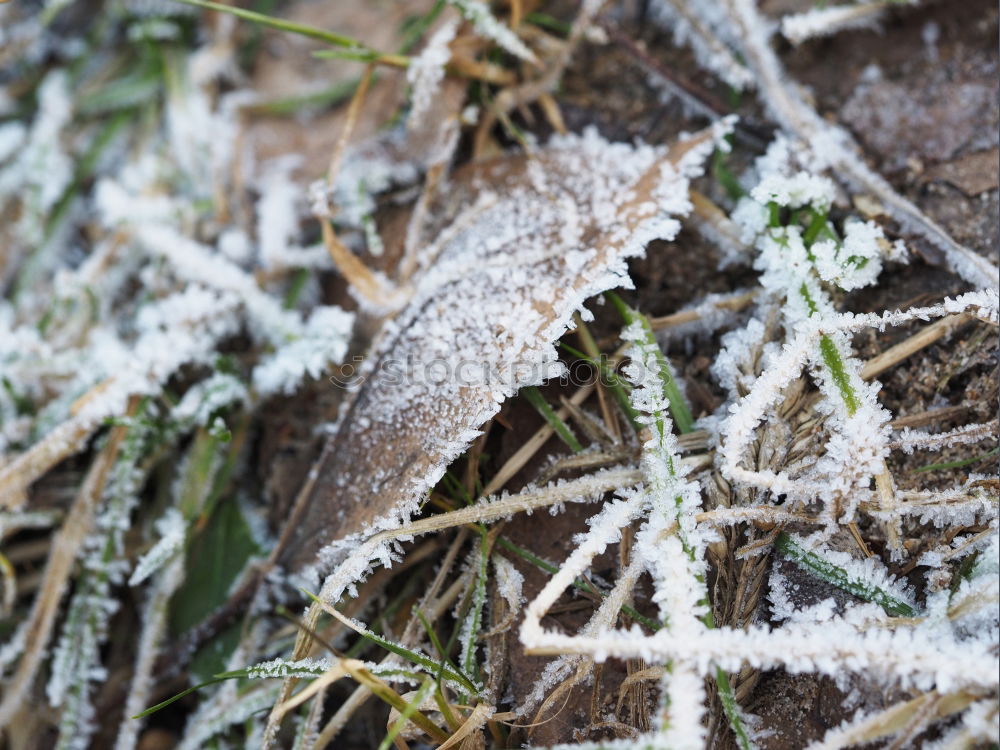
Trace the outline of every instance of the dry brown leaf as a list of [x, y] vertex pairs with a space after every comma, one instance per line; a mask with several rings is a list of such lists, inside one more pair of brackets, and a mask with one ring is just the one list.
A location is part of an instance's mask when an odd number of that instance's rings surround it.
[[395, 526], [416, 511], [427, 491], [478, 434], [477, 429], [496, 413], [501, 403], [525, 385], [536, 384], [552, 374], [556, 356], [553, 346], [587, 299], [605, 290], [629, 284], [625, 260], [643, 252], [646, 243], [655, 238], [673, 239], [680, 226], [675, 217], [688, 213], [688, 178], [697, 172], [729, 125], [720, 123], [670, 149], [608, 143], [595, 133], [557, 138], [533, 155], [509, 156], [467, 167], [440, 191], [442, 204], [431, 214], [441, 218], [430, 234], [436, 238], [421, 253], [411, 299], [403, 311], [385, 325], [361, 373], [365, 380], [347, 407], [316, 468], [317, 479], [299, 501], [282, 540], [278, 561], [292, 572], [310, 566], [309, 580], [330, 568], [351, 543], [317, 554], [329, 544], [364, 530], [368, 533]]
[[942, 180], [955, 186], [967, 196], [972, 197], [997, 188], [1000, 183], [1000, 149], [994, 148], [968, 154], [957, 159], [941, 163], [929, 169], [923, 176], [923, 182]]

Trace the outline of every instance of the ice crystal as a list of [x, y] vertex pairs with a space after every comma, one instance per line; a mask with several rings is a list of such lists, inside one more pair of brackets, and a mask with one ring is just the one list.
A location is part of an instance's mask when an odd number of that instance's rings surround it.
[[337, 307], [323, 306], [314, 309], [305, 324], [300, 337], [292, 340], [267, 357], [255, 368], [253, 376], [254, 387], [261, 397], [277, 393], [291, 393], [297, 388], [305, 377], [320, 377], [332, 364], [340, 361], [346, 352], [353, 316]]

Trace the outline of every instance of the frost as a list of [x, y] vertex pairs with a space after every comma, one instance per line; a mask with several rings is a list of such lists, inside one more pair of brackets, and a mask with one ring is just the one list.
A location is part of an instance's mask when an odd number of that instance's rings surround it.
[[754, 0], [724, 0], [703, 5], [729, 10], [726, 21], [729, 37], [738, 40], [738, 47], [756, 79], [758, 93], [778, 123], [813, 156], [807, 162], [812, 170], [834, 169], [838, 176], [858, 190], [867, 192], [879, 199], [888, 214], [898, 221], [904, 230], [920, 234], [943, 251], [951, 268], [966, 280], [977, 287], [996, 288], [998, 275], [997, 267], [984, 257], [957, 242], [913, 204], [894, 190], [884, 178], [872, 170], [859, 156], [860, 150], [846, 130], [824, 120], [796, 89], [789, 83], [780, 61], [770, 46], [770, 27], [759, 13]]
[[445, 24], [431, 37], [423, 51], [412, 59], [407, 69], [407, 80], [412, 89], [411, 98], [411, 110], [409, 114], [410, 121], [415, 123], [420, 121], [431, 107], [434, 99], [438, 94], [445, 72], [445, 65], [449, 62], [451, 55], [449, 44], [454, 39], [458, 25], [456, 20]]
[[130, 586], [135, 586], [141, 583], [172, 559], [182, 549], [186, 536], [187, 526], [182, 515], [178, 510], [171, 508], [166, 513], [156, 524], [156, 529], [160, 536], [156, 543], [138, 562], [128, 582]]
[[824, 8], [816, 8], [800, 13], [785, 16], [781, 22], [781, 32], [788, 40], [797, 45], [810, 38], [830, 36], [846, 29], [877, 28], [880, 17], [891, 3], [882, 1], [858, 3]]
[[528, 62], [537, 62], [535, 55], [510, 28], [495, 18], [486, 4], [480, 0], [448, 0], [449, 4], [455, 6], [467, 20], [472, 23], [477, 33], [493, 41], [506, 51]]
[[278, 393], [288, 394], [294, 391], [305, 377], [319, 378], [332, 364], [340, 361], [346, 352], [353, 316], [337, 307], [316, 307], [310, 315], [299, 338], [292, 340], [264, 359], [255, 369], [253, 375], [254, 386], [259, 396], [264, 397]]
[[0, 195], [21, 197], [22, 210], [18, 223], [19, 231], [18, 242], [34, 250], [45, 241], [45, 218], [72, 180], [72, 161], [64, 146], [63, 136], [72, 115], [72, 100], [70, 96], [68, 74], [61, 70], [54, 70], [45, 76], [38, 89], [38, 108], [34, 121], [25, 136], [24, 130], [10, 124], [4, 127], [1, 147], [10, 155], [19, 147], [19, 151], [7, 166], [0, 168]]
[[191, 387], [173, 410], [172, 415], [175, 420], [184, 425], [192, 425], [207, 426], [209, 418], [220, 409], [235, 403], [249, 401], [249, 395], [246, 388], [240, 380], [234, 376], [224, 373], [216, 373]]
[[821, 211], [827, 211], [835, 196], [835, 187], [832, 181], [827, 178], [806, 172], [799, 172], [788, 177], [776, 172], [766, 174], [751, 192], [751, 197], [765, 207], [772, 202], [788, 208], [798, 208], [809, 205]]
[[[414, 512], [424, 492], [439, 479], [446, 465], [464, 450], [478, 429], [519, 387], [536, 384], [558, 372], [553, 342], [567, 329], [573, 313], [592, 295], [627, 282], [625, 259], [641, 253], [650, 239], [673, 237], [680, 226], [674, 217], [688, 212], [687, 182], [728, 127], [724, 124], [678, 145], [672, 153], [646, 145], [610, 144], [591, 130], [582, 135], [556, 137], [531, 159], [506, 158], [457, 174], [450, 191], [451, 217], [438, 231], [436, 241], [420, 252], [427, 270], [415, 279], [410, 304], [385, 326], [373, 352], [359, 374], [365, 381], [349, 408], [354, 421], [340, 426], [319, 483], [338, 493], [361, 486], [380, 503], [349, 508], [343, 529], [388, 528]], [[332, 499], [328, 495], [310, 504], [291, 547], [297, 565], [309, 564], [323, 542], [312, 530], [323, 526], [312, 518], [329, 518]], [[583, 254], [569, 264], [565, 257], [572, 251]]]
[[752, 87], [754, 83], [752, 74], [730, 49], [717, 38], [721, 21], [717, 7], [705, 2], [689, 3], [682, 0], [655, 0], [650, 6], [653, 19], [662, 26], [672, 31], [676, 43], [690, 46], [700, 64], [717, 75], [737, 91]]
[[874, 283], [882, 268], [879, 241], [884, 239], [882, 229], [872, 222], [849, 221], [846, 226], [843, 244], [828, 239], [815, 243], [811, 249], [814, 256], [816, 270], [821, 279], [848, 291]]

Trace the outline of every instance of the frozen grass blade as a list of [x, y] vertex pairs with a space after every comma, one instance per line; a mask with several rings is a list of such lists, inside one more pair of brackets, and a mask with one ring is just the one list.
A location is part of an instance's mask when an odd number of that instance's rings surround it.
[[378, 750], [388, 750], [405, 726], [417, 712], [424, 701], [435, 688], [435, 682], [429, 678], [425, 678], [411, 700], [407, 702], [405, 707], [399, 713], [398, 718], [394, 721], [387, 734], [379, 745]]
[[856, 577], [852, 577], [848, 572], [814, 552], [807, 550], [800, 545], [786, 532], [781, 532], [776, 539], [775, 546], [783, 555], [816, 577], [864, 600], [878, 604], [889, 614], [902, 617], [915, 617], [919, 614], [911, 605], [897, 598], [880, 588]]
[[575, 453], [582, 453], [583, 447], [567, 425], [555, 412], [535, 386], [529, 386], [521, 389], [521, 393], [553, 429], [559, 438]]
[[478, 553], [478, 565], [472, 591], [472, 601], [469, 613], [463, 625], [461, 638], [462, 650], [460, 659], [463, 673], [476, 677], [478, 669], [476, 658], [477, 641], [481, 628], [483, 607], [485, 605], [489, 558], [492, 550], [492, 540], [489, 534], [483, 532], [481, 536]]
[[367, 55], [365, 62], [380, 62], [392, 65], [405, 67], [408, 63], [408, 58], [400, 55], [385, 55], [369, 48], [363, 43], [351, 37], [304, 24], [300, 24], [242, 8], [204, 0], [175, 0], [189, 5], [232, 15], [251, 22], [264, 26], [325, 42], [334, 46], [344, 48], [357, 55]]
[[[529, 550], [519, 546], [502, 536], [499, 536], [496, 543], [521, 558], [543, 571], [552, 575], [558, 572], [559, 567], [550, 563], [534, 554]], [[662, 627], [657, 621], [642, 614], [630, 606], [624, 604], [620, 610], [633, 620], [640, 623], [655, 632]], [[578, 590], [599, 597], [606, 596], [589, 584], [585, 579], [578, 578], [573, 581], [571, 585]]]
[[637, 323], [641, 326], [644, 336], [644, 344], [653, 347], [656, 353], [660, 377], [662, 381], [663, 393], [670, 403], [670, 414], [679, 431], [684, 434], [694, 430], [694, 420], [684, 397], [674, 377], [669, 363], [656, 341], [655, 335], [647, 317], [629, 306], [615, 292], [606, 292], [605, 296], [613, 303], [626, 325], [632, 325]]
[[741, 750], [752, 750], [755, 746], [743, 721], [741, 711], [731, 686], [727, 672], [720, 667], [716, 667], [716, 683], [719, 694], [720, 701], [737, 743]]
[[414, 664], [418, 665], [434, 675], [440, 670], [442, 676], [461, 686], [473, 695], [478, 695], [478, 690], [471, 680], [459, 672], [437, 662], [423, 654], [419, 653], [387, 639], [373, 632], [347, 617], [310, 592], [303, 589], [302, 592], [314, 602], [320, 605], [323, 610], [338, 620], [344, 625], [382, 648]]

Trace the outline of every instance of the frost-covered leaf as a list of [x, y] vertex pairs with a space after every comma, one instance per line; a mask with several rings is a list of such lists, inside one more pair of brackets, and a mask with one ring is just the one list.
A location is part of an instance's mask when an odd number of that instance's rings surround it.
[[[536, 154], [505, 157], [464, 169], [454, 177], [434, 215], [444, 217], [430, 234], [437, 239], [423, 249], [409, 305], [383, 329], [362, 372], [365, 379], [326, 448], [315, 486], [291, 521], [282, 561], [293, 570], [312, 563], [323, 545], [368, 527], [389, 528], [415, 511], [424, 493], [437, 482], [447, 465], [463, 451], [504, 400], [524, 386], [537, 384], [556, 372], [554, 342], [568, 328], [572, 316], [589, 297], [610, 288], [629, 285], [625, 259], [642, 253], [650, 239], [674, 237], [689, 207], [687, 183], [730, 125], [723, 122], [671, 149], [609, 143], [594, 132], [555, 138]], [[322, 566], [334, 561], [327, 553]]]

